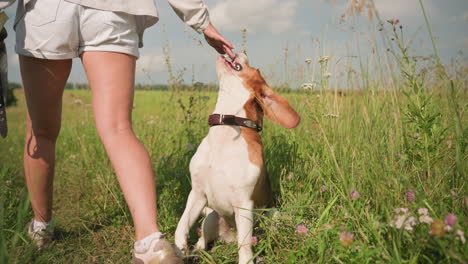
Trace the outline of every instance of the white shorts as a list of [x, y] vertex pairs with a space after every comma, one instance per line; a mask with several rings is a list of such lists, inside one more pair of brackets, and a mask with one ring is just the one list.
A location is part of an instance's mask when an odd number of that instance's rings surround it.
[[132, 55], [138, 58], [139, 54], [138, 48], [139, 38], [136, 27], [136, 17], [130, 14], [94, 9], [61, 0], [33, 0], [28, 3], [24, 12], [18, 10], [16, 23], [14, 27], [16, 32], [16, 44], [15, 49], [18, 54], [38, 58], [57, 60], [78, 57], [83, 51], [106, 51], [123, 53]]

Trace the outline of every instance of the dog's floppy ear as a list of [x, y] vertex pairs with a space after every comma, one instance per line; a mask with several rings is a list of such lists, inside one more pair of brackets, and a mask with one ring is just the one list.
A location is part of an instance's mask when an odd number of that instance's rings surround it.
[[259, 100], [259, 103], [267, 118], [276, 123], [286, 128], [292, 129], [296, 127], [300, 122], [300, 118], [296, 111], [292, 108], [286, 99], [282, 97], [277, 94], [269, 87], [265, 84], [256, 95]]

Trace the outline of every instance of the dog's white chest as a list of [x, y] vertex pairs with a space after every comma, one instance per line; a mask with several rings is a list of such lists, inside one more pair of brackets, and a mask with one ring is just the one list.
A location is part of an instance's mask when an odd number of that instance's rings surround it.
[[233, 207], [238, 207], [244, 202], [251, 199], [254, 188], [260, 175], [260, 168], [250, 162], [247, 143], [241, 135], [239, 128], [235, 128], [228, 126], [212, 127], [207, 137], [203, 140], [191, 161], [190, 166], [193, 188], [202, 191], [206, 195], [209, 206], [222, 215], [233, 215]]

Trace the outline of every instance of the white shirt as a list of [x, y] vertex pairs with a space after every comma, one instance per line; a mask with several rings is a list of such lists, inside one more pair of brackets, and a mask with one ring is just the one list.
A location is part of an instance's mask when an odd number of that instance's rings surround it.
[[[158, 12], [155, 0], [64, 0], [66, 1], [93, 8], [109, 11], [122, 12], [138, 16], [137, 19], [140, 27], [146, 28], [155, 24], [158, 20]], [[168, 0], [169, 3], [178, 16], [188, 25], [198, 32], [201, 33], [210, 23], [208, 10], [203, 0]], [[0, 9], [5, 8], [13, 3], [16, 0], [0, 0]], [[30, 2], [35, 0], [19, 0], [18, 5], [22, 5], [23, 8]], [[17, 13], [17, 20], [24, 14]]]

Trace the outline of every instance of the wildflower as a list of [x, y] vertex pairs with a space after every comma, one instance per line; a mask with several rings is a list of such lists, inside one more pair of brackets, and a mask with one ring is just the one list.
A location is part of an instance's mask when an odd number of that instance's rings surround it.
[[324, 57], [320, 58], [318, 62], [321, 64], [327, 62], [329, 59], [330, 61], [330, 56], [322, 56]]
[[308, 231], [309, 231], [307, 227], [304, 225], [298, 225], [296, 229], [296, 232], [300, 235], [307, 235]]
[[397, 215], [394, 223], [390, 223], [389, 225], [394, 227], [398, 229], [404, 228], [405, 230], [412, 231], [414, 226], [417, 224], [417, 220], [414, 216], [410, 216], [408, 208], [397, 208], [396, 207], [395, 212]]
[[80, 99], [75, 99], [74, 102], [76, 104], [81, 104], [79, 105], [83, 104], [83, 101]]
[[423, 215], [419, 217], [419, 222], [424, 223], [430, 224], [434, 221], [430, 216], [426, 215]]
[[426, 208], [419, 208], [418, 210], [418, 214], [423, 215], [428, 215], [428, 209]]
[[196, 231], [197, 236], [200, 237], [201, 237], [202, 233], [202, 229], [199, 227], [197, 227], [195, 233]]
[[325, 78], [327, 78], [331, 77], [331, 73], [330, 72], [326, 72], [324, 75]]
[[406, 196], [407, 200], [411, 202], [415, 202], [416, 198], [415, 195], [415, 191], [411, 189], [410, 189], [406, 191]]
[[392, 25], [397, 25], [399, 23], [399, 19], [389, 19], [386, 21]]
[[329, 191], [328, 190], [327, 186], [323, 185], [320, 187], [320, 191], [323, 192]]
[[428, 209], [426, 208], [421, 208], [419, 209], [418, 210], [418, 214], [420, 215], [419, 220], [419, 222], [424, 223], [431, 224], [434, 220], [429, 216], [428, 215]]
[[419, 133], [415, 133], [414, 132], [413, 137], [417, 139], [418, 137], [419, 139], [420, 135]]
[[461, 230], [457, 230], [456, 233], [460, 238], [460, 239], [463, 245], [464, 243], [465, 245], [466, 240], [464, 236], [464, 232]]
[[263, 261], [265, 261], [263, 257], [257, 257], [256, 260], [256, 264], [263, 263], [265, 262]]
[[350, 196], [351, 200], [353, 200], [357, 199], [361, 197], [361, 194], [355, 190], [353, 188], [350, 192]]
[[448, 214], [445, 218], [445, 224], [446, 224], [451, 227], [452, 227], [456, 224], [457, 220], [457, 216], [453, 214]]
[[458, 197], [458, 194], [454, 191], [456, 190], [451, 190], [451, 194], [456, 198]]
[[402, 213], [406, 214], [408, 212], [408, 208], [396, 208], [395, 211], [396, 214]]
[[340, 241], [342, 246], [346, 248], [352, 244], [354, 240], [354, 235], [352, 233], [348, 232], [344, 232], [340, 234]]
[[404, 225], [404, 229], [410, 231], [414, 230], [413, 229], [413, 225], [414, 227], [417, 223], [417, 221], [415, 217], [411, 216], [405, 221]]
[[251, 244], [252, 246], [256, 246], [258, 243], [258, 238], [256, 236], [252, 236], [251, 239]]
[[444, 223], [440, 221], [436, 220], [432, 222], [430, 232], [428, 232], [432, 235], [439, 237], [443, 236], [445, 234]]
[[308, 58], [305, 60], [305, 63], [310, 64], [312, 61], [312, 59]]
[[401, 159], [402, 158], [402, 154], [401, 153], [397, 153], [396, 156], [396, 158]]
[[294, 173], [293, 172], [289, 172], [287, 178], [288, 180], [292, 180], [294, 176]]

